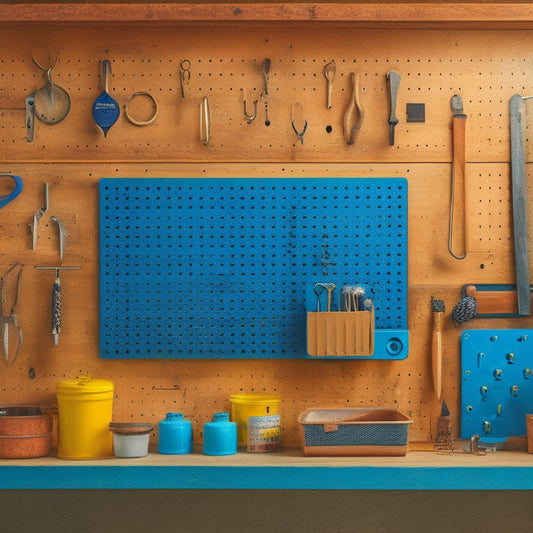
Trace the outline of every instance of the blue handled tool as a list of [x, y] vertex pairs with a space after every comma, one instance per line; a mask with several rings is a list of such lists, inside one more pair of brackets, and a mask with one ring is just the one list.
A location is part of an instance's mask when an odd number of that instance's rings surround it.
[[11, 179], [15, 182], [15, 186], [11, 193], [7, 195], [0, 196], [0, 208], [2, 208], [17, 197], [21, 193], [23, 188], [23, 184], [22, 180], [19, 176], [8, 174], [0, 174], [0, 179], [7, 178]]
[[120, 109], [117, 102], [108, 93], [108, 73], [111, 74], [111, 65], [109, 60], [104, 60], [102, 63], [104, 89], [100, 96], [94, 101], [92, 112], [94, 120], [98, 126], [102, 129], [105, 137], [112, 125], [118, 120], [120, 113]]

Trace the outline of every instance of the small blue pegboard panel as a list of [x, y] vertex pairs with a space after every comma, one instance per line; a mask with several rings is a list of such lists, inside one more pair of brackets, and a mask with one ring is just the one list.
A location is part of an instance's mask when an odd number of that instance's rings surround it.
[[533, 413], [533, 329], [506, 329], [504, 330], [468, 330], [463, 332], [461, 342], [462, 389], [461, 394], [461, 437], [467, 439], [477, 434], [486, 442], [498, 442], [514, 436], [526, 436], [526, 414]]
[[333, 279], [338, 284], [357, 284], [371, 288], [375, 311], [376, 337], [374, 359], [401, 359], [407, 356], [408, 342], [407, 319], [407, 180], [400, 178], [102, 178], [99, 183], [100, 211], [100, 349], [102, 358], [306, 358], [306, 295], [317, 282]]

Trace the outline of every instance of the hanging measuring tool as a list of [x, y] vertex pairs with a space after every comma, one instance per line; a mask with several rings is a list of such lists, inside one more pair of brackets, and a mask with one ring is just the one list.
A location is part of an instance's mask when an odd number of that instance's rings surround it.
[[[0, 280], [1, 286], [1, 297], [2, 313], [0, 319], [1, 329], [2, 327], [4, 357], [7, 365], [13, 364], [18, 357], [22, 349], [23, 339], [23, 333], [18, 321], [17, 315], [20, 305], [23, 266], [15, 262], [2, 276]], [[8, 287], [8, 276], [18, 267], [17, 279], [15, 289], [15, 294], [12, 306], [6, 305], [9, 298]], [[17, 346], [14, 351], [11, 349], [10, 332], [13, 328], [17, 333]], [[4, 310], [9, 307], [8, 311]]]
[[530, 315], [529, 259], [528, 240], [528, 194], [526, 165], [522, 124], [523, 120], [523, 100], [528, 99], [516, 94], [511, 97], [510, 102], [511, 166], [512, 197], [513, 209], [514, 239], [515, 259], [516, 281], [518, 301], [518, 314], [526, 316]]
[[[452, 146], [453, 154], [451, 184], [451, 196], [450, 203], [448, 248], [449, 252], [455, 259], [461, 260], [467, 256], [466, 219], [465, 176], [466, 157], [465, 156], [465, 144], [466, 122], [467, 116], [463, 111], [463, 103], [462, 98], [458, 95], [454, 95], [451, 100], [451, 109], [453, 113], [452, 122]], [[458, 223], [458, 217], [464, 231], [456, 232], [455, 228]], [[462, 250], [457, 253], [457, 249]]]
[[81, 267], [73, 266], [35, 266], [35, 270], [51, 270], [55, 271], [55, 278], [52, 290], [51, 315], [51, 330], [54, 346], [58, 346], [62, 325], [61, 287], [60, 272], [62, 270], [79, 270]]

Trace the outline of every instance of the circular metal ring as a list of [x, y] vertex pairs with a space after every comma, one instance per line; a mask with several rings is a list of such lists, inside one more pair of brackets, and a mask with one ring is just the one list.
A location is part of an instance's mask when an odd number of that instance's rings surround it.
[[[125, 102], [124, 107], [124, 112], [127, 119], [133, 124], [137, 126], [145, 126], [150, 124], [154, 122], [158, 114], [158, 105], [156, 99], [149, 93], [145, 91], [139, 91], [134, 93], [133, 93], [131, 97]], [[147, 120], [138, 120], [133, 118], [130, 114], [128, 110], [128, 106], [135, 98], [141, 96], [145, 96], [149, 98], [152, 102], [154, 111], [152, 116]]]

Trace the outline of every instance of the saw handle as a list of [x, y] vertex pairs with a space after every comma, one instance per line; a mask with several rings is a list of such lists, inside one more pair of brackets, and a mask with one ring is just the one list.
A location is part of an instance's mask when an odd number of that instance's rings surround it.
[[518, 299], [516, 290], [508, 291], [492, 290], [486, 291], [478, 291], [474, 285], [466, 285], [464, 288], [464, 294], [475, 298], [478, 305], [478, 314], [482, 315], [501, 314], [518, 314]]

